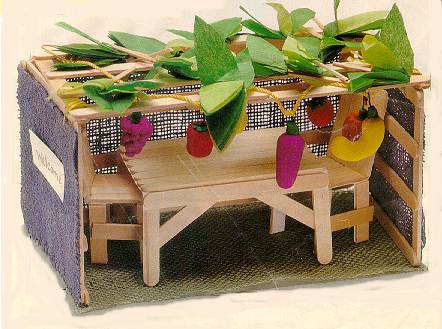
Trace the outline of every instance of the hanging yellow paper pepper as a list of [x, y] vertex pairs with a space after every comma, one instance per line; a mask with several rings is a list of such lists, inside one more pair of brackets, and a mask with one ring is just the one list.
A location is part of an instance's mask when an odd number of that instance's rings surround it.
[[356, 141], [351, 141], [343, 136], [337, 136], [331, 141], [329, 146], [331, 152], [335, 157], [344, 161], [354, 162], [362, 160], [375, 154], [383, 142], [385, 131], [385, 125], [383, 120], [378, 116], [376, 108], [374, 106], [370, 106], [368, 110], [367, 117], [362, 124], [362, 133], [360, 138]]

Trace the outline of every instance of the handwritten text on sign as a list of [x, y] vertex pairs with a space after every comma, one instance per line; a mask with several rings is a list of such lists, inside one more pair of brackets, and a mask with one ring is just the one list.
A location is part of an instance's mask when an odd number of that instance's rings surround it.
[[63, 203], [64, 197], [64, 185], [65, 183], [64, 168], [62, 163], [56, 156], [48, 147], [45, 143], [44, 143], [29, 129], [30, 139], [32, 150], [33, 161], [35, 165], [40, 171], [55, 191]]

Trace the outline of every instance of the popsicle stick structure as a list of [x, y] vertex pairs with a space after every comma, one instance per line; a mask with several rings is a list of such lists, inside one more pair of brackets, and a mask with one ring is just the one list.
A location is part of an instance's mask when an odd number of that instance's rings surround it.
[[[326, 150], [330, 139], [339, 134], [346, 114], [359, 109], [362, 102], [361, 95], [349, 93], [345, 87], [329, 86], [314, 88], [309, 98], [328, 97], [334, 104], [336, 119], [333, 126], [318, 129], [306, 120], [305, 105], [301, 105], [296, 119], [308, 147], [304, 151], [298, 178], [292, 188], [285, 190], [279, 188], [275, 181], [275, 151], [277, 138], [283, 131], [284, 119], [269, 96], [253, 92], [248, 98], [249, 124], [244, 132], [236, 136], [229, 148], [221, 154], [214, 150], [208, 158], [194, 159], [185, 151], [185, 131], [189, 123], [202, 118], [198, 110], [183, 101], [171, 99], [152, 99], [145, 105], [131, 108], [123, 114], [99, 110], [95, 105], [67, 112], [64, 102], [57, 96], [57, 89], [67, 81], [84, 81], [101, 75], [97, 70], [62, 72], [50, 71], [54, 60], [49, 56], [40, 56], [21, 63], [22, 73], [40, 84], [37, 88], [44, 88], [54, 105], [66, 118], [66, 125], [73, 127], [77, 134], [78, 208], [79, 288], [81, 292], [81, 302], [88, 304], [89, 298], [85, 284], [84, 254], [87, 244], [83, 239], [84, 225], [90, 226], [89, 249], [94, 263], [107, 263], [106, 241], [114, 239], [141, 241], [144, 283], [152, 287], [160, 281], [161, 248], [211, 207], [258, 200], [270, 206], [269, 230], [272, 235], [285, 229], [286, 216], [310, 227], [314, 233], [314, 246], [319, 263], [326, 264], [332, 260], [332, 232], [354, 227], [354, 242], [362, 242], [369, 239], [369, 225], [373, 218], [379, 221], [413, 266], [420, 264], [423, 241], [422, 188], [423, 124], [424, 120], [423, 89], [429, 86], [428, 78], [415, 74], [409, 83], [370, 88], [370, 95], [386, 125], [386, 136], [383, 144], [375, 156], [357, 162], [343, 162]], [[154, 134], [141, 153], [131, 159], [116, 153], [120, 143], [119, 117], [136, 111], [148, 116], [155, 125]], [[290, 75], [255, 80], [255, 85], [269, 89], [290, 108], [309, 85]], [[354, 209], [344, 213], [330, 215], [331, 190], [349, 187], [354, 190]], [[129, 225], [108, 223], [109, 204], [132, 204], [140, 222]], [[113, 64], [105, 69], [115, 75], [125, 76], [131, 71], [132, 78], [151, 69], [151, 64], [146, 62]], [[186, 95], [198, 102], [199, 81], [192, 81], [161, 86], [161, 91]], [[290, 198], [289, 193], [312, 192], [313, 208], [308, 207]], [[160, 225], [160, 211], [179, 210], [174, 216]], [[332, 69], [338, 72], [355, 69], [354, 65], [332, 65]], [[237, 52], [244, 48], [244, 41], [231, 42], [231, 49]], [[108, 158], [124, 160], [118, 165], [107, 163]], [[88, 204], [89, 215], [84, 215], [84, 202]], [[396, 110], [405, 105], [411, 110]], [[362, 65], [360, 71], [370, 69]]]
[[[83, 149], [84, 186], [86, 192], [83, 196], [88, 205], [88, 213], [90, 244], [91, 262], [95, 264], [108, 264], [107, 240], [141, 240], [142, 202], [142, 195], [125, 169], [120, 157], [114, 153], [95, 157], [91, 154], [87, 138], [84, 131], [81, 133]], [[112, 207], [117, 205], [120, 206], [131, 206], [139, 224], [111, 223], [110, 219]], [[112, 174], [96, 174], [96, 171], [109, 166], [117, 167], [118, 173]]]

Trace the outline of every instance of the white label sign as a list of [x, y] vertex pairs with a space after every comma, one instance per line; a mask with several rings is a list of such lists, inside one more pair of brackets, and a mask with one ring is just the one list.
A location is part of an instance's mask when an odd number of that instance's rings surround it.
[[63, 203], [64, 197], [64, 183], [65, 185], [64, 167], [62, 163], [53, 152], [49, 149], [47, 145], [36, 136], [35, 133], [30, 130], [29, 131], [33, 158], [33, 162], [39, 170], [55, 191]]

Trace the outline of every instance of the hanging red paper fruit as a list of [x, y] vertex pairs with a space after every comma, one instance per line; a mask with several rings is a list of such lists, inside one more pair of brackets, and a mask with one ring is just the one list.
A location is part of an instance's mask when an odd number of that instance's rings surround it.
[[333, 120], [334, 116], [334, 111], [333, 106], [330, 100], [324, 96], [320, 98], [315, 98], [307, 102], [307, 115], [309, 119], [315, 126], [320, 127], [324, 127], [330, 125]]
[[187, 143], [186, 147], [189, 154], [195, 157], [204, 157], [209, 156], [213, 148], [213, 143], [210, 136], [207, 125], [205, 121], [201, 121], [199, 122], [194, 122], [189, 125], [187, 129]]
[[342, 135], [346, 138], [351, 141], [355, 141], [359, 139], [361, 135], [362, 131], [362, 124], [363, 120], [367, 117], [367, 111], [363, 107], [360, 111], [356, 111], [349, 113], [345, 119], [342, 130]]
[[299, 134], [299, 130], [295, 123], [296, 122], [288, 122], [286, 132], [279, 136], [277, 143], [276, 156], [276, 180], [279, 187], [286, 189], [291, 188], [296, 180], [300, 165], [304, 149], [305, 143], [304, 139]]
[[121, 143], [125, 148], [126, 156], [132, 157], [141, 152], [144, 146], [153, 133], [153, 126], [146, 116], [143, 117], [140, 112], [133, 112], [130, 116], [121, 118], [120, 122], [120, 126], [123, 133], [121, 139]]

